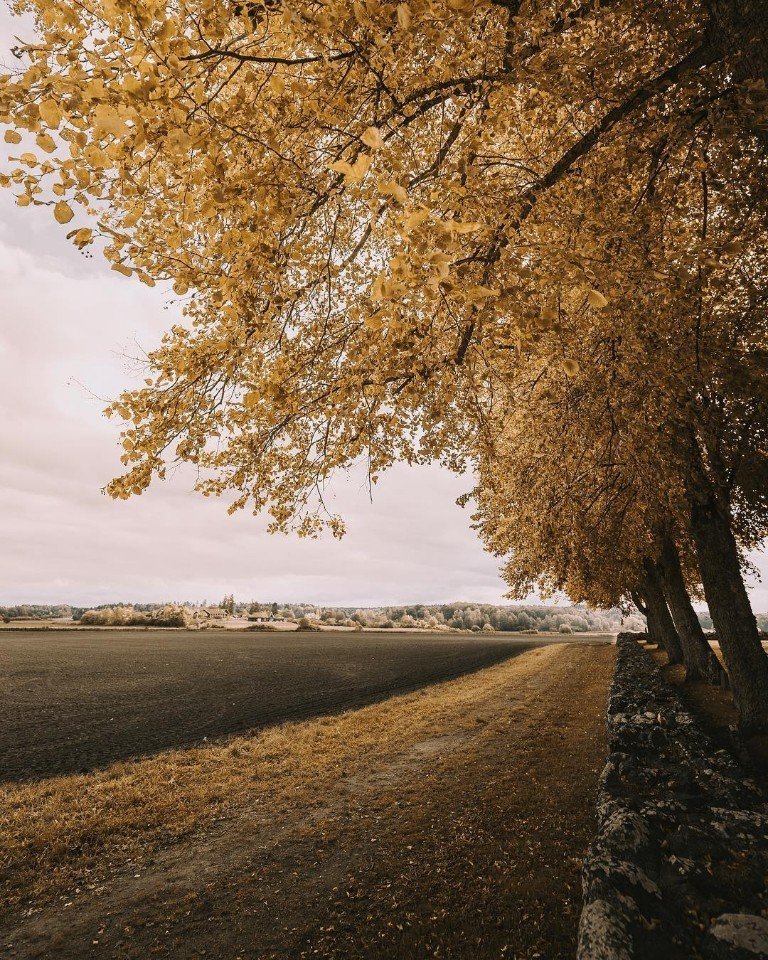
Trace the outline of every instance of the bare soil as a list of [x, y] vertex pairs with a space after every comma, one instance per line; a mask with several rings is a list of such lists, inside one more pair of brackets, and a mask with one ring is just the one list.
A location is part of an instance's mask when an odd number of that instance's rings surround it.
[[[580, 862], [593, 832], [596, 784], [605, 756], [605, 708], [615, 651], [608, 645], [558, 644], [535, 649], [477, 673], [336, 716], [295, 723], [209, 747], [174, 751], [91, 774], [7, 787], [0, 801], [11, 814], [0, 831], [8, 906], [0, 914], [0, 950], [15, 958], [215, 958], [262, 960], [305, 958], [508, 958], [572, 958], [580, 903]], [[174, 804], [160, 802], [170, 792]]]
[[290, 720], [332, 713], [483, 668], [554, 638], [392, 633], [239, 633], [227, 631], [103, 630], [89, 631], [52, 630], [5, 632], [0, 635], [0, 782], [83, 772], [114, 762]]

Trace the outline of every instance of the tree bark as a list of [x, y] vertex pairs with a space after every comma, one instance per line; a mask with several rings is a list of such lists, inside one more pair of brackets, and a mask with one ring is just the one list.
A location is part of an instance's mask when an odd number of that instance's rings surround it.
[[648, 608], [646, 614], [647, 629], [649, 642], [656, 644], [662, 649], [665, 649], [662, 638], [659, 631], [658, 624], [653, 614], [652, 610]]
[[647, 617], [648, 611], [643, 599], [638, 591], [630, 591], [630, 595], [634, 604], [643, 616]]
[[683, 662], [683, 652], [680, 639], [671, 616], [661, 585], [656, 567], [653, 562], [646, 560], [644, 564], [645, 575], [643, 582], [643, 590], [648, 610], [649, 621], [658, 641], [667, 654], [669, 664], [679, 664]]
[[646, 602], [638, 590], [634, 590], [629, 592], [632, 600], [642, 616], [646, 619], [646, 633], [649, 642], [657, 642], [654, 638], [653, 634], [652, 617], [650, 613]]
[[728, 672], [735, 704], [739, 713], [739, 725], [744, 733], [768, 731], [768, 656], [762, 648], [756, 622], [742, 578], [738, 551], [728, 516], [709, 483], [700, 477], [696, 496], [692, 498], [691, 527], [706, 599]]
[[723, 684], [725, 674], [717, 657], [707, 641], [696, 613], [692, 605], [686, 586], [676, 545], [668, 533], [662, 537], [662, 549], [657, 569], [659, 573], [663, 591], [681, 643], [687, 680], [700, 680], [719, 685]]

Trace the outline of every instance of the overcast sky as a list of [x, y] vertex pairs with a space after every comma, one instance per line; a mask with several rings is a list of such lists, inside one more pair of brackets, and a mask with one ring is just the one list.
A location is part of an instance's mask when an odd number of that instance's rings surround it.
[[373, 504], [369, 501], [362, 473], [336, 482], [336, 506], [349, 522], [345, 540], [308, 541], [266, 534], [264, 521], [244, 513], [229, 518], [224, 503], [194, 494], [189, 473], [180, 472], [138, 499], [114, 502], [99, 491], [120, 468], [115, 425], [102, 416], [103, 402], [140, 376], [131, 358], [153, 345], [175, 316], [164, 294], [113, 273], [99, 255], [89, 260], [72, 248], [48, 211], [17, 208], [8, 193], [0, 194], [0, 281], [4, 310], [0, 347], [0, 500], [3, 550], [0, 556], [0, 603], [48, 601], [91, 603], [113, 600], [156, 601], [165, 599], [216, 600], [231, 590], [240, 599], [295, 600], [356, 605], [461, 599], [500, 603], [505, 587], [496, 574], [497, 562], [485, 554], [469, 526], [468, 514], [453, 502], [470, 483], [437, 469], [395, 469], [378, 484]]
[[[100, 255], [87, 259], [70, 245], [48, 211], [16, 207], [9, 192], [0, 189], [0, 288], [4, 302], [0, 336], [0, 603], [55, 602], [90, 604], [113, 601], [217, 600], [230, 591], [240, 600], [299, 601], [345, 605], [369, 605], [462, 600], [503, 603], [504, 585], [497, 573], [497, 561], [485, 554], [469, 524], [468, 512], [455, 505], [455, 498], [472, 484], [436, 468], [395, 468], [379, 482], [371, 504], [361, 475], [353, 473], [335, 484], [335, 507], [347, 520], [348, 534], [341, 542], [328, 537], [315, 541], [266, 534], [264, 521], [244, 512], [228, 517], [224, 503], [194, 494], [189, 473], [180, 472], [137, 499], [116, 502], [101, 494], [101, 487], [120, 469], [115, 426], [102, 415], [104, 401], [141, 377], [131, 358], [154, 345], [176, 316], [164, 293], [113, 273]], [[6, 9], [0, 6], [0, 44], [7, 50], [10, 31]], [[753, 588], [753, 601], [757, 610], [768, 610], [768, 587]]]

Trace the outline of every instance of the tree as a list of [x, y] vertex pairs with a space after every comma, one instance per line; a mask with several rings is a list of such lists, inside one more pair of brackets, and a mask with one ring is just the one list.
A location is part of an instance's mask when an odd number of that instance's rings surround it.
[[673, 665], [684, 663], [684, 652], [681, 640], [670, 612], [664, 593], [656, 564], [646, 558], [643, 563], [642, 585], [641, 590], [645, 600], [650, 636], [658, 641], [667, 654], [669, 663]]
[[225, 596], [221, 602], [220, 607], [227, 613], [231, 616], [234, 616], [235, 610], [235, 605], [234, 596], [231, 594]]
[[717, 658], [705, 637], [698, 617], [691, 602], [677, 547], [668, 530], [662, 534], [660, 556], [656, 569], [678, 635], [683, 649], [683, 658], [686, 668], [687, 679], [700, 680], [721, 684], [724, 682], [724, 673]]
[[[581, 344], [606, 320], [614, 326], [604, 345], [609, 382], [631, 379], [625, 365], [651, 349], [655, 407], [625, 409], [639, 424], [672, 416], [657, 474], [647, 467], [646, 484], [668, 483], [679, 527], [691, 536], [744, 718], [768, 724], [768, 670], [741, 582], [738, 550], [757, 533], [755, 499], [743, 515], [716, 457], [724, 432], [690, 429], [705, 401], [722, 394], [730, 430], [747, 404], [763, 348], [766, 182], [766, 21], [764, 0], [536, 4], [522, 0], [438, 0], [217, 4], [204, 0], [181, 5], [109, 0], [97, 6], [27, 0], [22, 6], [36, 15], [37, 35], [17, 50], [23, 66], [0, 85], [0, 109], [16, 164], [3, 182], [17, 189], [20, 205], [46, 203], [81, 248], [98, 239], [116, 271], [171, 286], [187, 313], [149, 357], [148, 383], [109, 408], [124, 421], [124, 474], [108, 487], [117, 498], [140, 493], [176, 459], [197, 465], [203, 494], [235, 493], [232, 508], [270, 509], [273, 529], [343, 532], [341, 519], [325, 513], [322, 487], [332, 471], [363, 457], [372, 481], [393, 461], [439, 458], [453, 468], [484, 454], [483, 424], [494, 414], [499, 386], [513, 380], [520, 363], [535, 377], [574, 376]], [[703, 345], [738, 342], [742, 381], [690, 375], [691, 354], [663, 355], [679, 342], [677, 321], [700, 363]], [[594, 556], [579, 567], [584, 579], [611, 583], [614, 561], [601, 550], [606, 569], [594, 576]], [[699, 395], [687, 387], [703, 383], [716, 388]]]
[[[700, 575], [712, 607], [728, 620], [730, 602], [706, 589], [719, 575], [707, 567], [693, 531], [691, 480], [702, 472], [702, 458], [691, 451], [708, 450], [706, 477], [722, 491], [722, 528], [706, 527], [733, 565], [731, 576], [745, 600], [735, 536], [747, 547], [757, 542], [765, 525], [765, 447], [766, 404], [764, 389], [750, 377], [765, 337], [765, 313], [758, 311], [732, 312], [716, 288], [706, 303], [701, 296], [665, 316], [657, 308], [652, 327], [633, 316], [634, 304], [628, 301], [618, 316], [601, 310], [576, 349], [573, 330], [539, 333], [526, 348], [523, 360], [494, 387], [494, 407], [486, 422], [483, 452], [479, 460], [478, 523], [487, 542], [498, 554], [512, 557], [504, 568], [515, 596], [525, 596], [534, 584], [551, 591], [566, 590], [572, 598], [609, 606], [639, 587], [649, 607], [649, 626], [675, 662], [682, 654], [691, 677], [716, 678], [719, 670], [697, 623], [667, 525], [671, 519], [689, 555], [696, 544], [700, 569], [692, 577], [694, 587]], [[755, 629], [744, 616], [743, 643], [734, 643], [724, 634], [722, 646], [735, 685], [745, 728], [765, 723], [767, 663]], [[562, 343], [571, 343], [573, 370], [554, 372], [548, 359]], [[679, 625], [676, 631], [665, 602], [669, 599]]]
[[[24, 5], [37, 15], [38, 41], [18, 48], [28, 67], [4, 82], [0, 103], [3, 118], [36, 136], [36, 152], [27, 151], [8, 182], [21, 188], [20, 203], [51, 203], [57, 220], [68, 222], [79, 205], [95, 214], [72, 237], [81, 246], [100, 234], [113, 267], [149, 283], [172, 282], [188, 311], [190, 327], [177, 325], [151, 359], [153, 383], [127, 395], [112, 409], [132, 423], [124, 439], [128, 475], [109, 488], [116, 497], [140, 492], [175, 456], [214, 470], [200, 481], [204, 493], [237, 492], [236, 506], [270, 507], [277, 528], [296, 520], [304, 533], [317, 529], [312, 508], [328, 471], [365, 453], [373, 476], [395, 458], [433, 455], [461, 437], [461, 410], [476, 393], [471, 361], [486, 353], [489, 360], [530, 324], [528, 288], [559, 275], [596, 304], [618, 280], [593, 253], [626, 225], [631, 209], [601, 226], [606, 199], [651, 156], [663, 167], [666, 145], [680, 143], [702, 109], [719, 139], [732, 145], [726, 130], [760, 129], [766, 105], [748, 84], [763, 77], [761, 3], [682, 3], [661, 11], [658, 4], [557, 6], [461, 0], [452, 3], [245, 5], [195, 3], [156, 11], [152, 3], [56, 4], [33, 0]], [[589, 246], [566, 255], [547, 242], [545, 225], [561, 216], [565, 195], [593, 231]], [[747, 149], [737, 172], [744, 184], [763, 175]], [[207, 448], [213, 434], [223, 441], [215, 454]]]

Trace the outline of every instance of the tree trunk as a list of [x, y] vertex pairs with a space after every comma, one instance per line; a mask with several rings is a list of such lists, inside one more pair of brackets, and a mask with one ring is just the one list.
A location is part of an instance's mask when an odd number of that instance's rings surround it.
[[643, 598], [638, 590], [632, 590], [630, 593], [631, 598], [641, 615], [646, 619], [646, 632], [649, 642], [651, 639], [651, 625], [648, 608]]
[[644, 563], [645, 576], [643, 583], [643, 590], [653, 631], [656, 635], [658, 641], [667, 654], [669, 664], [678, 664], [683, 662], [683, 653], [681, 643], [667, 605], [661, 586], [655, 564], [647, 560]]
[[646, 602], [646, 611], [645, 613], [647, 628], [649, 642], [656, 644], [661, 648], [664, 649], [657, 622], [654, 618], [653, 612]]
[[663, 649], [663, 644], [659, 632], [657, 623], [654, 619], [653, 613], [645, 597], [641, 594], [639, 590], [631, 591], [631, 596], [635, 605], [642, 615], [646, 620], [646, 632], [649, 643], [654, 643]]
[[706, 599], [728, 672], [735, 704], [739, 713], [739, 725], [744, 733], [768, 731], [768, 656], [762, 648], [756, 622], [742, 578], [737, 545], [731, 529], [729, 518], [718, 501], [710, 484], [707, 490], [702, 483], [693, 500], [691, 511], [691, 527]]
[[724, 671], [717, 657], [707, 641], [696, 613], [692, 605], [685, 583], [676, 546], [670, 535], [664, 534], [662, 541], [662, 550], [658, 566], [663, 591], [681, 643], [687, 680], [703, 680], [710, 683], [721, 685], [724, 681]]

